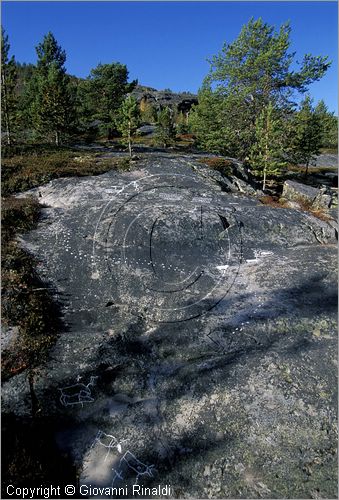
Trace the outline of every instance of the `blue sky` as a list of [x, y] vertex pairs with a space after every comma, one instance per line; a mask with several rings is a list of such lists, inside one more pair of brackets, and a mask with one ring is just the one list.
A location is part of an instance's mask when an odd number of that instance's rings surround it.
[[310, 86], [310, 93], [316, 102], [323, 98], [331, 111], [337, 112], [337, 2], [240, 2], [38, 2], [10, 2], [2, 1], [2, 23], [9, 36], [11, 51], [19, 62], [36, 62], [35, 47], [48, 31], [52, 31], [61, 46], [66, 50], [67, 56], [66, 66], [69, 73], [85, 78], [99, 62], [106, 63], [118, 61], [127, 65], [132, 79], [137, 78], [139, 83], [160, 89], [169, 88], [175, 91], [197, 91], [209, 69], [206, 59], [219, 52], [224, 41], [231, 42], [237, 37], [242, 26], [252, 17], [262, 17], [264, 21], [277, 27], [287, 20], [291, 22], [291, 51], [296, 51], [296, 60], [301, 60], [305, 53], [316, 55], [328, 55], [334, 63], [324, 78]]

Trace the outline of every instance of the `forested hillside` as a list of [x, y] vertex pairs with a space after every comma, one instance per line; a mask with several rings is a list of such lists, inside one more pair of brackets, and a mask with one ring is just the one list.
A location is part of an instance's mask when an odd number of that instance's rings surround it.
[[[2, 31], [2, 142], [8, 145], [27, 143], [50, 142], [58, 145], [77, 141], [110, 140], [123, 136], [126, 123], [123, 110], [125, 100], [131, 96], [137, 103], [137, 123], [156, 125], [159, 131], [159, 144], [164, 143], [163, 136], [167, 136], [166, 144], [173, 145], [180, 134], [190, 134], [195, 146], [206, 151], [235, 157], [247, 161], [256, 175], [265, 176], [276, 173], [288, 163], [308, 165], [321, 149], [337, 149], [337, 117], [328, 110], [324, 100], [314, 103], [308, 92], [309, 86], [324, 75], [331, 63], [326, 56], [305, 56], [298, 69], [290, 69], [295, 62], [293, 53], [289, 52], [291, 28], [287, 22], [277, 30], [260, 19], [252, 19], [241, 31], [237, 39], [230, 43], [225, 43], [221, 51], [210, 60], [210, 71], [203, 82], [198, 96], [188, 93], [176, 94], [167, 89], [160, 91], [139, 85], [137, 81], [130, 81], [128, 68], [123, 63], [98, 64], [85, 79], [66, 74], [66, 54], [51, 32], [36, 47], [37, 60], [35, 65], [16, 62], [14, 56], [10, 57], [10, 43], [6, 34]], [[172, 125], [163, 127], [163, 117], [167, 112]]]

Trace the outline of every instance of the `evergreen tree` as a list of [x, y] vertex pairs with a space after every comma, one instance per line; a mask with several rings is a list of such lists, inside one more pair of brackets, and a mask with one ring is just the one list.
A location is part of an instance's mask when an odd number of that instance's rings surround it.
[[173, 112], [168, 106], [159, 111], [158, 117], [158, 121], [156, 129], [156, 141], [161, 144], [165, 147], [172, 145], [174, 143], [175, 135], [175, 130], [173, 122]]
[[42, 42], [36, 48], [38, 58], [34, 81], [32, 85], [31, 91], [35, 92], [35, 97], [32, 102], [31, 111], [34, 125], [37, 130], [44, 135], [52, 134], [56, 145], [59, 145], [61, 141], [61, 134], [70, 130], [73, 124], [75, 118], [74, 101], [71, 91], [69, 78], [66, 74], [64, 64], [66, 60], [66, 54], [57, 43], [52, 33], [50, 31], [44, 38]]
[[187, 114], [180, 111], [177, 115], [175, 119], [175, 121], [177, 133], [182, 134], [187, 134], [189, 129], [188, 128], [188, 118]]
[[9, 53], [10, 45], [4, 29], [2, 27], [1, 40], [1, 98], [2, 102], [1, 109], [1, 119], [6, 135], [7, 144], [11, 146], [13, 139], [13, 130], [16, 124], [17, 114], [17, 101], [16, 90], [17, 76], [15, 59], [13, 55], [9, 60]]
[[143, 122], [151, 124], [155, 123], [157, 120], [157, 112], [155, 107], [151, 103], [144, 99], [142, 99], [140, 103], [140, 106], [141, 118]]
[[248, 107], [244, 103], [241, 95], [234, 93], [226, 96], [214, 91], [205, 83], [203, 87], [198, 93], [199, 104], [193, 108], [189, 116], [189, 127], [196, 136], [198, 146], [203, 149], [210, 152], [241, 158], [246, 158], [250, 146], [254, 141], [255, 128], [251, 127], [251, 118]]
[[278, 115], [271, 102], [264, 108], [256, 121], [256, 140], [251, 149], [249, 161], [253, 172], [261, 177], [263, 182], [262, 189], [265, 190], [268, 176], [278, 174], [282, 168], [287, 164], [283, 159], [284, 151], [283, 136], [283, 124], [281, 119]]
[[24, 80], [22, 84], [23, 89], [19, 99], [18, 108], [19, 119], [20, 127], [24, 130], [30, 135], [36, 135], [37, 131], [37, 118], [35, 114], [35, 102], [37, 98], [38, 94], [38, 81], [36, 65], [32, 67], [34, 68], [32, 71]]
[[120, 114], [120, 119], [118, 123], [118, 128], [122, 135], [123, 139], [128, 146], [130, 158], [132, 155], [132, 136], [136, 131], [140, 123], [140, 112], [138, 104], [136, 100], [133, 96], [128, 96], [124, 101], [121, 107]]
[[305, 165], [305, 175], [307, 175], [309, 166], [314, 157], [319, 154], [322, 140], [322, 129], [319, 117], [316, 113], [312, 105], [312, 99], [307, 95], [304, 100], [301, 102], [299, 111], [295, 114], [292, 126], [293, 134], [293, 138], [291, 146], [292, 159], [296, 163]]
[[329, 112], [325, 103], [322, 99], [316, 106], [314, 111], [318, 118], [320, 123], [321, 131], [321, 146], [325, 148], [338, 148], [338, 121], [336, 116], [334, 116], [334, 113]]
[[107, 135], [108, 139], [112, 138], [114, 132], [117, 128], [117, 122], [119, 118], [119, 110], [127, 94], [135, 88], [137, 81], [128, 82], [128, 71], [126, 66], [119, 63], [114, 63], [110, 64], [99, 64], [96, 68], [92, 70], [90, 76], [82, 86], [81, 98], [82, 100], [82, 107], [86, 112], [88, 120], [100, 120], [103, 132]]
[[[289, 53], [290, 39], [290, 27], [288, 23], [282, 25], [278, 32], [260, 19], [256, 20], [252, 19], [243, 27], [238, 37], [234, 42], [229, 44], [225, 43], [220, 53], [212, 58], [210, 72], [203, 83], [203, 104], [200, 93], [198, 107], [203, 106], [203, 114], [209, 113], [205, 109], [210, 105], [213, 110], [215, 124], [212, 128], [201, 119], [196, 121], [195, 126], [197, 135], [203, 136], [206, 130], [211, 130], [212, 148], [216, 147], [214, 136], [217, 137], [217, 149], [232, 150], [240, 150], [242, 159], [246, 157], [256, 139], [256, 121], [265, 107], [272, 101], [273, 108], [288, 109], [293, 92], [305, 92], [309, 84], [321, 78], [330, 65], [326, 57], [314, 57], [309, 54], [305, 55], [299, 70], [290, 70], [294, 57], [294, 53]], [[216, 99], [223, 103], [219, 111], [215, 104]], [[224, 132], [219, 129], [221, 124]], [[235, 125], [236, 131], [232, 131]], [[206, 92], [208, 86], [210, 90]]]

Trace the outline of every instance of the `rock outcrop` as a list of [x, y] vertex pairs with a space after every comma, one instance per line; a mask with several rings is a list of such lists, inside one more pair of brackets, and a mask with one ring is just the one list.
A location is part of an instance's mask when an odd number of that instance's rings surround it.
[[[113, 170], [97, 177], [57, 179], [39, 188], [43, 217], [37, 229], [25, 235], [22, 243], [38, 258], [41, 277], [54, 284], [58, 300], [63, 306], [65, 330], [59, 337], [46, 364], [40, 368], [34, 387], [41, 415], [60, 419], [55, 440], [78, 468], [82, 487], [127, 487], [130, 498], [134, 483], [149, 487], [170, 485], [171, 497], [220, 498], [333, 498], [337, 495], [336, 428], [336, 370], [337, 322], [336, 241], [334, 227], [302, 211], [267, 206], [234, 188], [226, 192], [194, 156], [185, 155], [156, 154], [143, 156], [134, 171], [121, 174]], [[3, 412], [23, 418], [30, 413], [30, 388], [24, 372], [3, 383]]]
[[198, 104], [198, 96], [190, 93], [175, 93], [168, 90], [158, 90], [148, 87], [138, 86], [133, 90], [132, 95], [136, 98], [138, 102], [148, 103], [158, 110], [164, 107], [168, 106], [177, 111], [185, 114], [189, 112], [192, 106]]
[[292, 203], [296, 206], [301, 203], [306, 204], [313, 209], [324, 209], [326, 210], [330, 208], [332, 204], [332, 198], [331, 194], [328, 194], [328, 190], [325, 188], [317, 188], [303, 184], [302, 183], [290, 180], [286, 180], [283, 187], [282, 199]]

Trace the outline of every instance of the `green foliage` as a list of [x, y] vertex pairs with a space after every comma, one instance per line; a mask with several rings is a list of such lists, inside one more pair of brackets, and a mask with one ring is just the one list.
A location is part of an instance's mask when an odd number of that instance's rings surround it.
[[176, 127], [176, 132], [179, 134], [186, 134], [189, 132], [188, 119], [186, 115], [182, 112], [180, 112], [176, 117], [175, 121]]
[[154, 106], [149, 102], [141, 101], [140, 106], [141, 118], [141, 122], [151, 124], [156, 123], [157, 119], [157, 112], [155, 106]]
[[1, 122], [4, 128], [1, 131], [6, 133], [6, 140], [8, 145], [11, 145], [13, 141], [13, 135], [14, 129], [17, 124], [17, 98], [15, 88], [16, 90], [17, 76], [16, 65], [14, 57], [13, 55], [9, 60], [9, 51], [10, 47], [8, 37], [5, 33], [4, 29], [2, 27], [1, 40]]
[[44, 38], [42, 42], [36, 48], [38, 59], [36, 72], [28, 93], [30, 102], [30, 111], [34, 128], [43, 136], [52, 138], [58, 146], [61, 141], [61, 135], [69, 130], [75, 119], [74, 96], [71, 91], [69, 78], [66, 74], [64, 65], [66, 58], [66, 54], [57, 43], [52, 33], [50, 31]]
[[291, 71], [290, 67], [294, 58], [294, 53], [289, 53], [291, 28], [288, 23], [283, 24], [277, 32], [260, 18], [256, 20], [252, 19], [242, 29], [237, 39], [231, 44], [225, 43], [221, 52], [210, 61], [211, 68], [208, 80], [215, 83], [220, 91], [226, 90], [239, 92], [251, 101], [248, 103], [257, 119], [262, 107], [267, 105], [271, 101], [275, 104], [284, 105], [292, 89], [305, 92], [306, 86], [322, 77], [330, 65], [327, 57], [314, 57], [309, 54], [305, 55], [299, 71]]
[[75, 176], [98, 175], [114, 168], [120, 169], [120, 165], [124, 163], [122, 158], [108, 159], [102, 159], [94, 153], [84, 153], [77, 151], [62, 150], [56, 151], [52, 151], [39, 154], [25, 154], [8, 158], [2, 159], [2, 195], [6, 196], [33, 188], [48, 182], [54, 178]]
[[105, 133], [109, 139], [113, 137], [114, 133], [117, 129], [117, 123], [119, 119], [119, 110], [127, 94], [133, 90], [137, 83], [135, 80], [128, 84], [128, 71], [126, 66], [119, 63], [113, 63], [111, 64], [100, 64], [92, 70], [89, 78], [80, 84], [78, 93], [79, 105], [79, 110], [83, 117], [83, 121], [85, 125], [91, 121], [98, 120], [101, 125], [101, 132]]
[[220, 53], [212, 58], [210, 71], [199, 93], [199, 104], [190, 115], [190, 123], [201, 147], [209, 151], [238, 157], [244, 159], [248, 156], [257, 139], [257, 121], [263, 111], [271, 102], [275, 109], [288, 110], [291, 106], [290, 99], [294, 91], [304, 92], [309, 84], [321, 78], [330, 65], [326, 57], [314, 57], [308, 54], [304, 58], [298, 70], [290, 70], [295, 54], [289, 52], [290, 42], [290, 25], [286, 23], [277, 31], [261, 19], [252, 19], [242, 29], [237, 39], [229, 44], [225, 43]]
[[132, 137], [140, 123], [140, 112], [138, 104], [136, 100], [133, 96], [128, 96], [124, 101], [121, 107], [120, 112], [118, 124], [118, 130], [121, 132], [123, 141], [128, 147], [130, 158], [132, 155]]
[[299, 111], [295, 113], [292, 125], [292, 131], [293, 133], [290, 147], [291, 157], [296, 164], [305, 164], [305, 174], [307, 176], [309, 164], [315, 156], [319, 154], [322, 141], [322, 133], [321, 121], [318, 113], [316, 113], [312, 105], [312, 99], [307, 95], [304, 100], [301, 102]]
[[166, 147], [170, 146], [170, 145], [174, 144], [175, 138], [175, 130], [173, 120], [173, 111], [168, 107], [166, 107], [160, 111], [158, 115], [158, 120], [156, 132], [156, 142]]
[[197, 139], [197, 145], [202, 149], [214, 153], [240, 158], [245, 158], [248, 153], [250, 145], [253, 143], [255, 130], [252, 125], [252, 119], [249, 112], [249, 108], [239, 94], [233, 94], [223, 95], [218, 92], [212, 91], [211, 87], [205, 83], [198, 96], [199, 100], [199, 105], [193, 107], [192, 111], [189, 116], [189, 127], [195, 135]]
[[263, 179], [263, 190], [265, 190], [268, 176], [277, 175], [286, 164], [283, 158], [285, 150], [283, 140], [284, 136], [283, 129], [283, 123], [277, 112], [271, 102], [262, 111], [256, 121], [256, 140], [250, 151], [249, 162], [253, 173]]
[[320, 123], [321, 131], [321, 147], [323, 148], [338, 149], [338, 118], [334, 114], [329, 112], [328, 109], [323, 100], [321, 100], [315, 107], [314, 111], [318, 118]]

